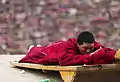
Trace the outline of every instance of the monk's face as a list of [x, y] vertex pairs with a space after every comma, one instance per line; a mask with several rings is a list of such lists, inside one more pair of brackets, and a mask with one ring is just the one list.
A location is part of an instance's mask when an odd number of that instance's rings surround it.
[[92, 52], [92, 51], [94, 48], [94, 43], [84, 43], [81, 45], [78, 44], [79, 49], [82, 54], [84, 54]]

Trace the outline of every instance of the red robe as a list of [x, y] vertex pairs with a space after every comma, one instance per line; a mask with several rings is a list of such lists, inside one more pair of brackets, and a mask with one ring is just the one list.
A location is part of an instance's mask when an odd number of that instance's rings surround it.
[[[104, 48], [103, 46], [96, 42], [94, 42], [95, 46], [94, 44], [94, 51], [96, 51], [95, 53], [91, 55], [92, 54], [81, 54], [78, 47], [77, 46], [77, 40], [75, 39], [70, 39], [67, 41], [59, 41], [47, 46], [39, 47], [32, 47], [25, 57], [20, 60], [19, 62], [22, 63], [22, 62], [27, 63], [45, 64], [50, 65], [55, 65], [55, 64], [64, 66], [67, 65], [75, 65], [92, 64], [104, 64], [113, 63], [114, 57], [116, 51], [113, 50], [109, 48]], [[102, 47], [102, 49], [99, 48]]]

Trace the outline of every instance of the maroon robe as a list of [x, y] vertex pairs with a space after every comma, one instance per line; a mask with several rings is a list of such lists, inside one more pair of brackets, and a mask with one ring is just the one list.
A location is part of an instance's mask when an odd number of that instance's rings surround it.
[[[113, 63], [114, 57], [116, 51], [109, 48], [106, 48], [99, 44], [100, 43], [94, 42], [94, 51], [96, 51], [95, 53], [91, 55], [92, 54], [83, 54], [80, 52], [78, 47], [77, 46], [77, 40], [73, 38], [74, 39], [70, 39], [67, 41], [59, 41], [47, 46], [39, 47], [32, 47], [28, 53], [26, 54], [27, 55], [18, 62], [23, 63], [33, 63], [40, 64], [55, 65], [55, 64], [63, 66], [68, 65], [75, 65], [92, 64], [106, 64]], [[102, 47], [101, 49], [99, 48]]]

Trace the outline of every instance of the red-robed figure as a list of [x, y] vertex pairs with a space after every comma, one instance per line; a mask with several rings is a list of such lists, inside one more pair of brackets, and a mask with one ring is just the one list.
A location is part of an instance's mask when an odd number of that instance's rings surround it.
[[106, 48], [101, 45], [97, 42], [95, 41], [93, 36], [92, 33], [91, 33], [87, 31], [83, 32], [81, 32], [77, 38], [73, 38], [68, 40], [69, 41], [59, 41], [47, 46], [38, 47], [36, 46], [31, 48], [29, 52], [26, 54], [27, 55], [18, 62], [23, 63], [33, 63], [37, 64], [52, 65], [59, 65], [63, 66], [74, 65], [78, 65], [89, 64], [87, 65], [94, 64], [109, 64], [113, 63], [115, 59], [118, 59], [115, 57], [116, 51], [109, 48]]

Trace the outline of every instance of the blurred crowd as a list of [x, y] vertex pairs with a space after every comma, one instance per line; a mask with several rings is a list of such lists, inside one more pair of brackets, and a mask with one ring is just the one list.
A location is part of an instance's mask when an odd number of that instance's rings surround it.
[[96, 41], [100, 42], [100, 43], [105, 46], [117, 50], [120, 46], [120, 2], [119, 0], [0, 0], [0, 54], [22, 54], [26, 53], [30, 45], [35, 45], [35, 46], [39, 45], [44, 46], [54, 42], [58, 40], [66, 40], [69, 38], [77, 37], [78, 34], [83, 31], [87, 30], [93, 33], [96, 39]]

